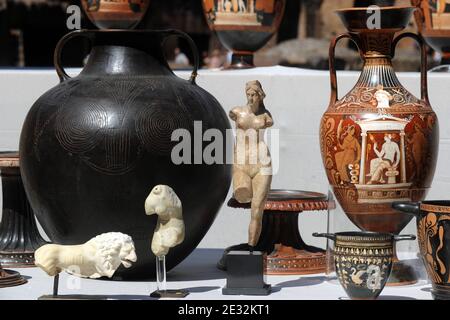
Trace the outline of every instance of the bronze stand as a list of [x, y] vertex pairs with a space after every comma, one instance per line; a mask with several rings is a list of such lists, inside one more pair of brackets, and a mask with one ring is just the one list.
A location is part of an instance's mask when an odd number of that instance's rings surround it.
[[[266, 201], [261, 235], [259, 241], [254, 250], [261, 251], [267, 253], [265, 261], [265, 273], [271, 275], [295, 275], [321, 273], [325, 271], [326, 267], [326, 255], [324, 250], [319, 248], [307, 245], [301, 238], [298, 226], [298, 214], [304, 211], [326, 210], [328, 206], [327, 196], [323, 194], [313, 192], [290, 190], [271, 190]], [[226, 270], [226, 256], [229, 251], [249, 251], [248, 244], [240, 244], [226, 249], [222, 258], [218, 263], [217, 267], [222, 270]], [[250, 209], [250, 204], [242, 204], [231, 198], [228, 203], [228, 207]]]
[[16, 268], [25, 267], [34, 267], [34, 251], [47, 242], [41, 237], [37, 228], [33, 212], [27, 199], [20, 174], [19, 161], [18, 153], [14, 152], [0, 152], [0, 166], [3, 195], [3, 206], [2, 217], [0, 225], [0, 262], [3, 266]]
[[16, 286], [21, 285], [27, 283], [27, 280], [21, 276], [19, 272], [16, 271], [3, 269], [0, 262], [0, 288]]

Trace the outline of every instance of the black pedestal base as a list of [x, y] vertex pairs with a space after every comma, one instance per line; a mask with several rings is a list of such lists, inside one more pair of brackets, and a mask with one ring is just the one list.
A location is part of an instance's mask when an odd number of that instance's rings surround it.
[[450, 300], [450, 285], [434, 284], [433, 283], [433, 288], [431, 292], [432, 294], [432, 298], [435, 300]]
[[266, 284], [261, 288], [230, 288], [226, 287], [222, 288], [222, 294], [225, 295], [249, 295], [262, 296], [269, 295], [271, 292], [271, 286], [267, 284]]
[[189, 292], [186, 290], [167, 290], [161, 291], [157, 290], [150, 294], [150, 297], [155, 298], [183, 298], [189, 295]]
[[[223, 271], [227, 271], [227, 256], [229, 252], [234, 251], [244, 251], [248, 252], [249, 250], [249, 245], [245, 243], [244, 244], [240, 244], [232, 246], [229, 247], [225, 249], [220, 260], [218, 261], [217, 266], [218, 269]], [[254, 248], [254, 249], [258, 251], [266, 251], [264, 250], [258, 246]]]
[[256, 251], [252, 252], [236, 251], [230, 251], [227, 255], [226, 260], [227, 266], [227, 285], [222, 290], [223, 295], [268, 295], [271, 291], [271, 286], [265, 283], [263, 274], [264, 268], [264, 257], [262, 252]]
[[450, 300], [450, 295], [446, 294], [441, 294], [437, 292], [433, 291], [432, 292], [432, 296], [433, 300]]

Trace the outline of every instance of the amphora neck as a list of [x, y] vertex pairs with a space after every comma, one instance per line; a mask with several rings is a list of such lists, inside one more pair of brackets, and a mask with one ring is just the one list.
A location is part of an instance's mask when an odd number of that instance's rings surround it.
[[352, 39], [357, 45], [361, 55], [363, 59], [370, 58], [393, 58], [394, 52], [393, 44], [395, 35], [398, 30], [391, 30], [378, 29], [374, 30], [357, 32], [351, 32], [350, 34]]
[[133, 76], [156, 75], [174, 75], [168, 65], [162, 49], [162, 36], [156, 32], [103, 32], [101, 33], [94, 33], [91, 38], [92, 44], [92, 49], [90, 53], [86, 64], [81, 73], [81, 76], [100, 75], [122, 75]]

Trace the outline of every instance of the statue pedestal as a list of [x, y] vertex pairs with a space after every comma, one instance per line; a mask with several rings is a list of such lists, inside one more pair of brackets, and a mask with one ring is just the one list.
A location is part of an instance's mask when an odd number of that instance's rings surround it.
[[264, 253], [256, 251], [251, 252], [239, 251], [232, 251], [227, 254], [227, 284], [222, 290], [222, 294], [227, 295], [269, 295], [271, 292], [271, 286], [265, 283], [263, 274], [264, 266]]
[[[261, 235], [258, 243], [254, 249], [260, 251], [267, 253], [265, 261], [265, 273], [269, 275], [291, 275], [312, 274], [325, 272], [326, 266], [326, 255], [325, 250], [315, 247], [307, 245], [301, 238], [298, 226], [298, 214], [304, 211], [326, 210], [328, 206], [327, 196], [323, 194], [313, 192], [290, 190], [271, 190], [266, 201]], [[222, 270], [226, 270], [226, 255], [231, 251], [249, 251], [248, 244], [240, 244], [226, 249], [222, 258], [218, 263], [217, 267]], [[250, 209], [250, 203], [242, 204], [231, 198], [228, 203], [228, 207]]]
[[166, 270], [165, 261], [165, 256], [160, 256], [156, 258], [156, 262], [157, 284], [157, 290], [151, 293], [149, 297], [156, 298], [183, 298], [190, 294], [187, 290], [167, 290]]

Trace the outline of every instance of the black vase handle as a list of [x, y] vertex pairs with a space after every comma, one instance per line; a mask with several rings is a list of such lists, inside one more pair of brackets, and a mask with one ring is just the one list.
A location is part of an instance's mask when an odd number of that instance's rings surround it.
[[329, 52], [329, 62], [330, 80], [331, 88], [330, 105], [334, 105], [338, 99], [338, 88], [337, 75], [335, 63], [335, 56], [336, 46], [340, 40], [344, 39], [348, 39], [352, 41], [358, 48], [360, 47], [355, 39], [349, 33], [345, 33], [337, 36], [332, 39], [330, 43]]
[[197, 47], [194, 42], [192, 38], [187, 34], [181, 31], [173, 29], [168, 29], [170, 30], [165, 30], [162, 32], [166, 33], [165, 37], [173, 35], [178, 36], [186, 40], [188, 43], [193, 54], [194, 61], [192, 74], [189, 80], [192, 84], [195, 84], [195, 81], [198, 74], [199, 67], [200, 67], [199, 63], [200, 63], [199, 55]]
[[408, 214], [416, 216], [416, 217], [420, 215], [420, 203], [418, 202], [393, 202], [391, 206], [392, 206], [392, 208], [398, 211]]
[[397, 45], [402, 39], [407, 38], [411, 38], [415, 40], [419, 44], [421, 51], [421, 99], [430, 105], [428, 93], [427, 69], [427, 58], [427, 47], [425, 42], [422, 36], [414, 33], [408, 32], [404, 32], [395, 38], [392, 45], [392, 54], [394, 57]]
[[[97, 33], [105, 31], [91, 30], [77, 30], [67, 34], [60, 39], [55, 49], [54, 56], [54, 65], [59, 78], [61, 83], [62, 82], [71, 78], [66, 72], [62, 66], [62, 62], [61, 58], [63, 49], [66, 44], [71, 40], [76, 37], [84, 37], [92, 41], [92, 37]], [[181, 37], [187, 41], [192, 51], [194, 59], [194, 66], [193, 71], [189, 80], [193, 84], [195, 84], [195, 81], [198, 74], [200, 60], [198, 50], [194, 42], [190, 36], [183, 32], [175, 29], [169, 29], [171, 30], [153, 31], [145, 31], [147, 30], [137, 31], [142, 33], [149, 32], [154, 32], [163, 33], [165, 37], [173, 35]]]
[[67, 42], [76, 37], [84, 37], [90, 40], [93, 34], [93, 31], [87, 30], [77, 30], [71, 32], [67, 34], [59, 40], [55, 49], [54, 54], [54, 66], [58, 75], [60, 82], [70, 79], [70, 76], [66, 72], [62, 66], [61, 58], [63, 49]]
[[330, 240], [331, 240], [335, 241], [336, 239], [336, 235], [331, 233], [313, 233], [312, 236], [315, 237], [322, 237], [322, 238], [324, 237]]
[[414, 235], [395, 235], [394, 237], [394, 241], [398, 242], [399, 241], [411, 240], [415, 240], [416, 238], [416, 236]]

